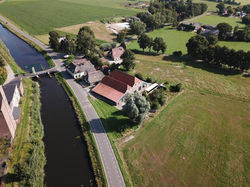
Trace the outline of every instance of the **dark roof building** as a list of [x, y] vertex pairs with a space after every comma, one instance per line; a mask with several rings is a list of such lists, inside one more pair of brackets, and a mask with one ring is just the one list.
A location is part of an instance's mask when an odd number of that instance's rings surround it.
[[105, 76], [102, 71], [98, 70], [96, 71], [90, 72], [89, 71], [85, 77], [85, 81], [89, 84], [91, 85], [101, 81], [104, 77]]
[[97, 71], [96, 70], [94, 66], [90, 61], [85, 58], [81, 58], [83, 59], [76, 59], [71, 63], [70, 64], [67, 68], [67, 70], [71, 75], [73, 77], [76, 79], [78, 78], [82, 78], [83, 76], [87, 75], [87, 72]]

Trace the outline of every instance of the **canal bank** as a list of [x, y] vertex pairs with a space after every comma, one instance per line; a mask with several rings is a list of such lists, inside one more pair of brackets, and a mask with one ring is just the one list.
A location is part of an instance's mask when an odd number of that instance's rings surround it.
[[[41, 86], [42, 118], [45, 135], [44, 139], [45, 145], [45, 151], [47, 159], [47, 164], [45, 167], [45, 182], [47, 186], [90, 186], [95, 185], [95, 180], [89, 156], [87, 150], [87, 146], [84, 140], [77, 121], [76, 115], [66, 94], [62, 87], [56, 82], [55, 78], [42, 78], [39, 82]], [[25, 68], [26, 64], [22, 62], [35, 62], [31, 59], [35, 59], [36, 64], [39, 64], [35, 67], [40, 68], [45, 64], [43, 56], [38, 53], [27, 48], [31, 48], [28, 44], [21, 40], [21, 38], [10, 36], [14, 34], [2, 27], [0, 27], [0, 36], [6, 46], [8, 46], [10, 52], [18, 65]], [[19, 55], [15, 55], [18, 50]], [[11, 41], [7, 39], [11, 37]], [[26, 44], [29, 46], [23, 47]], [[15, 47], [20, 46], [19, 49]], [[18, 42], [23, 42], [23, 44]], [[28, 49], [28, 53], [27, 50], [22, 49]]]

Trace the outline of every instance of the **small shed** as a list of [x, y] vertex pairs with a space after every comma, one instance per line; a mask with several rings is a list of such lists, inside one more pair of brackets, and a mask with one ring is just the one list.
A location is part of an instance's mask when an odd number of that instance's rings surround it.
[[159, 84], [156, 83], [152, 84], [152, 85], [145, 89], [147, 93], [149, 93], [153, 91], [154, 89], [158, 88], [158, 85]]

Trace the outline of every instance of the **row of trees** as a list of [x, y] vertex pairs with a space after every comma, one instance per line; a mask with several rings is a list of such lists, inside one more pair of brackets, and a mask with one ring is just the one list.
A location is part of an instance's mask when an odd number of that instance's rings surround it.
[[[79, 30], [76, 40], [71, 37], [70, 35], [66, 35], [65, 39], [61, 39], [61, 37], [58, 32], [54, 31], [52, 31], [48, 34], [50, 35], [49, 41], [50, 47], [56, 51], [58, 51], [63, 52], [67, 54], [73, 54], [76, 52], [84, 56], [90, 60], [95, 66], [100, 66], [102, 65], [100, 57], [102, 56], [102, 52], [97, 48], [95, 37], [93, 32], [89, 27], [85, 26]], [[104, 48], [108, 46], [103, 46]]]
[[156, 39], [151, 38], [145, 34], [142, 34], [138, 39], [138, 43], [141, 49], [142, 47], [143, 51], [147, 48], [148, 48], [150, 52], [151, 50], [151, 48], [158, 53], [159, 53], [160, 50], [163, 53], [165, 53], [167, 47], [165, 42], [164, 42], [163, 38], [159, 37], [154, 38]]
[[218, 36], [220, 40], [238, 41], [244, 41], [249, 42], [250, 40], [250, 26], [246, 26], [245, 28], [241, 29], [237, 25], [233, 30], [232, 26], [227, 23], [220, 23], [217, 25], [218, 31], [219, 29], [219, 34]]
[[59, 33], [55, 31], [51, 31], [49, 34], [49, 43], [52, 49], [53, 49], [56, 51], [60, 51], [64, 52], [68, 54], [72, 54], [75, 52], [77, 52], [83, 55], [87, 56], [91, 54], [92, 53], [98, 53], [96, 48], [96, 44], [95, 37], [93, 32], [89, 27], [85, 26], [79, 30], [76, 40], [71, 37], [70, 35], [66, 35], [66, 36], [63, 40], [61, 37]]
[[236, 51], [233, 49], [229, 49], [226, 47], [222, 47], [215, 44], [217, 43], [212, 43], [205, 37], [200, 35], [196, 35], [196, 36], [190, 38], [187, 44], [186, 44], [188, 52], [189, 55], [196, 59], [202, 60], [207, 63], [213, 64], [221, 66], [224, 66], [238, 70], [248, 70], [250, 67], [250, 50], [249, 52], [245, 52], [242, 50]]

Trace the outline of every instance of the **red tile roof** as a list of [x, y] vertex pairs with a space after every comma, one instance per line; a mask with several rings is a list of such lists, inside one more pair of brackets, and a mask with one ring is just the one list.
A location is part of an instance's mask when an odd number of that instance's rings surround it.
[[118, 70], [115, 70], [111, 72], [109, 76], [122, 82], [129, 85], [131, 87], [135, 86], [133, 85], [140, 81], [139, 79], [135, 77], [130, 75]]
[[112, 58], [115, 59], [120, 58], [125, 51], [123, 47], [116, 47], [118, 48], [113, 48], [112, 51]]
[[138, 78], [132, 76], [120, 71], [116, 70], [114, 70], [110, 75], [103, 78], [102, 80], [92, 91], [112, 101], [116, 103], [123, 97], [127, 90], [128, 90], [135, 85], [134, 84], [140, 81]]

